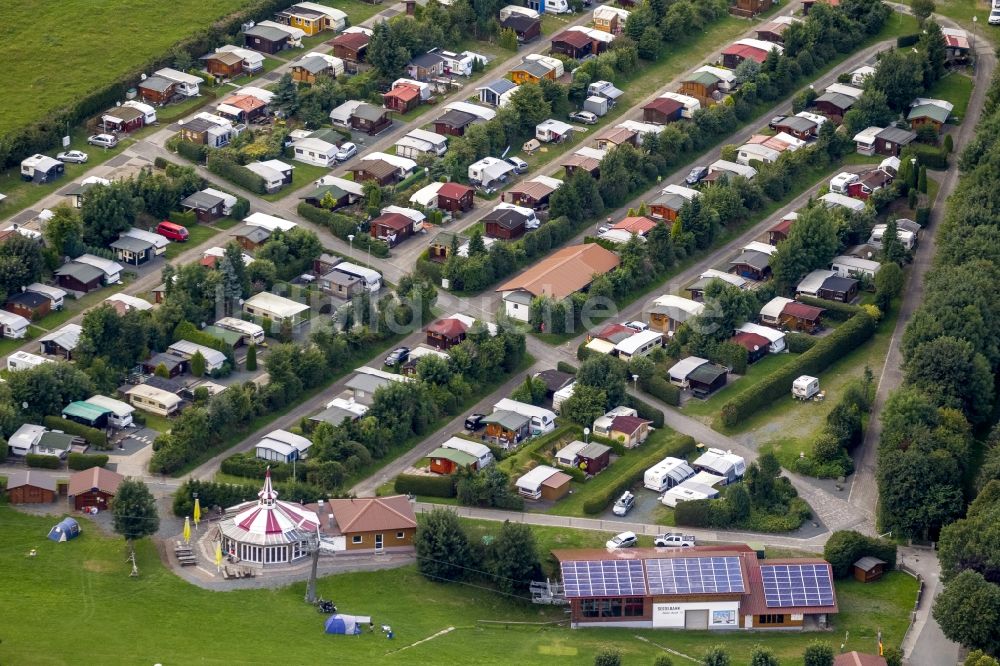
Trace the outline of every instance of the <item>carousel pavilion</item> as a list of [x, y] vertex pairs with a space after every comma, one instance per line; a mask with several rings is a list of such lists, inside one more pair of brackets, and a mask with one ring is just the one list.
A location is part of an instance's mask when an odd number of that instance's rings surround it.
[[272, 485], [269, 468], [265, 476], [264, 486], [258, 494], [258, 500], [245, 502], [227, 510], [226, 517], [219, 526], [223, 552], [236, 557], [243, 561], [265, 565], [292, 563], [310, 555], [310, 543], [315, 542], [320, 523], [316, 513], [299, 504], [277, 500], [278, 494]]

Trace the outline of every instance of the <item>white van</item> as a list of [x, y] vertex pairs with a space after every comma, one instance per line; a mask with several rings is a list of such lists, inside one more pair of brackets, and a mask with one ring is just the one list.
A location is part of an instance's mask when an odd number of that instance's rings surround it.
[[552, 431], [555, 427], [555, 413], [547, 409], [516, 401], [509, 399], [503, 399], [494, 405], [494, 411], [507, 411], [514, 412], [530, 419], [530, 427], [532, 436], [534, 436]]
[[347, 262], [342, 262], [334, 266], [333, 270], [341, 272], [358, 278], [364, 280], [367, 288], [371, 292], [376, 292], [380, 290], [382, 286], [382, 276], [377, 271]]
[[255, 323], [232, 317], [225, 317], [216, 321], [215, 325], [219, 328], [241, 334], [245, 344], [262, 345], [265, 340], [265, 332], [263, 328]]

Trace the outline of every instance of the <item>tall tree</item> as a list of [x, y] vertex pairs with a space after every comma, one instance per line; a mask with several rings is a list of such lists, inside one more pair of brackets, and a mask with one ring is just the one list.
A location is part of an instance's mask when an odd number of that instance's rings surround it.
[[839, 242], [832, 215], [829, 210], [821, 206], [813, 206], [800, 212], [795, 224], [791, 228], [787, 239], [780, 242], [771, 262], [774, 279], [780, 290], [789, 290], [808, 272], [829, 264], [830, 259], [834, 256], [839, 246]]
[[16, 232], [0, 243], [0, 295], [5, 301], [7, 296], [17, 292], [20, 288], [38, 280], [45, 265], [40, 243]]
[[393, 79], [399, 75], [409, 61], [411, 56], [407, 48], [398, 42], [395, 32], [395, 25], [388, 22], [378, 22], [373, 28], [373, 33], [369, 42], [366, 57], [367, 61], [374, 67], [381, 79]]
[[971, 649], [979, 649], [991, 654], [1000, 654], [1000, 587], [987, 581], [978, 572], [967, 570], [959, 574], [945, 585], [944, 589], [935, 599], [932, 614], [946, 637]]
[[159, 527], [159, 518], [154, 498], [145, 484], [140, 480], [128, 478], [119, 485], [111, 506], [114, 530], [128, 541], [132, 541], [155, 534]]
[[576, 382], [578, 386], [592, 386], [604, 392], [606, 400], [606, 407], [611, 408], [624, 404], [626, 393], [626, 384], [625, 367], [622, 362], [609, 356], [602, 355], [591, 357], [583, 361], [576, 375]]
[[879, 89], [885, 93], [888, 106], [898, 113], [907, 108], [911, 101], [923, 91], [923, 69], [920, 56], [909, 51], [891, 49], [881, 53], [875, 68], [875, 72], [865, 80], [865, 90]]
[[285, 73], [276, 84], [274, 90], [274, 94], [270, 106], [274, 109], [278, 111], [286, 117], [294, 116], [299, 107], [299, 98], [297, 86], [293, 80], [290, 73]]
[[130, 187], [126, 183], [114, 182], [108, 185], [91, 188], [84, 199], [81, 209], [81, 217], [84, 227], [84, 241], [89, 245], [104, 247], [118, 238], [119, 234], [134, 225], [139, 206], [137, 200], [133, 198]]
[[905, 365], [906, 381], [922, 391], [939, 406], [961, 409], [973, 423], [984, 422], [991, 415], [994, 393], [994, 377], [986, 359], [974, 350], [969, 342], [948, 336], [944, 336], [919, 345], [908, 358]]
[[908, 254], [906, 249], [899, 237], [898, 227], [895, 217], [890, 217], [886, 224], [882, 239], [882, 252], [884, 261], [902, 265], [906, 260]]
[[492, 571], [495, 577], [495, 583], [502, 592], [511, 593], [528, 588], [531, 581], [540, 575], [541, 566], [533, 533], [527, 525], [505, 521], [492, 545]]
[[425, 519], [419, 527], [414, 539], [414, 544], [420, 572], [430, 580], [445, 582], [462, 580], [465, 576], [470, 563], [474, 569], [468, 539], [459, 522], [456, 513], [446, 509], [437, 509], [425, 514]]
[[43, 232], [47, 247], [51, 249], [59, 258], [66, 257], [77, 257], [85, 252], [83, 241], [83, 224], [78, 212], [66, 205], [60, 205], [55, 208], [53, 217], [47, 222]]
[[39, 422], [45, 415], [60, 414], [63, 408], [71, 402], [88, 398], [94, 393], [92, 381], [82, 370], [69, 363], [46, 363], [30, 369], [11, 373], [7, 378], [7, 382], [13, 403], [26, 420]]

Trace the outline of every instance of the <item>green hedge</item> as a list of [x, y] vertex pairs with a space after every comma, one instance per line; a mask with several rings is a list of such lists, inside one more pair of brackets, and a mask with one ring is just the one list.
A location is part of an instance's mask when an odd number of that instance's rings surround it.
[[875, 557], [886, 562], [886, 570], [893, 569], [897, 558], [897, 548], [895, 544], [861, 534], [855, 531], [845, 530], [832, 533], [824, 548], [824, 557], [831, 565], [835, 578], [846, 578], [851, 575], [854, 562], [863, 557], [868, 556]]
[[106, 450], [110, 448], [108, 442], [106, 433], [101, 430], [89, 427], [79, 423], [55, 416], [45, 416], [42, 424], [51, 430], [58, 430], [73, 435], [81, 437], [91, 445], [102, 450]]
[[942, 146], [940, 147], [923, 144], [911, 143], [907, 150], [907, 153], [917, 158], [920, 165], [932, 169], [948, 169], [948, 151]]
[[897, 38], [897, 48], [904, 48], [909, 47], [914, 45], [918, 42], [920, 35], [918, 34], [911, 34], [907, 35], [902, 35]]
[[83, 470], [95, 467], [104, 467], [109, 460], [109, 456], [104, 454], [91, 454], [91, 455], [73, 452], [69, 454], [67, 463], [70, 470]]
[[845, 356], [869, 339], [875, 332], [875, 321], [866, 313], [862, 311], [827, 336], [820, 339], [812, 349], [796, 358], [793, 362], [779, 369], [756, 384], [733, 397], [722, 407], [721, 416], [723, 425], [731, 427], [790, 392], [793, 380], [802, 375], [817, 376], [831, 364]]
[[195, 325], [187, 321], [182, 321], [175, 328], [173, 334], [173, 342], [184, 340], [217, 350], [225, 354], [228, 360], [232, 365], [234, 362], [234, 352], [232, 346], [225, 342], [217, 338], [197, 329]]
[[737, 523], [732, 520], [726, 501], [704, 499], [681, 502], [675, 507], [674, 518], [678, 526], [709, 528], [739, 528], [758, 532], [773, 533], [788, 532], [798, 529], [804, 521], [812, 515], [806, 502], [799, 497], [790, 499], [787, 511], [781, 514], [763, 513], [752, 508], [749, 517]]
[[796, 332], [788, 332], [785, 336], [786, 345], [789, 353], [803, 353], [811, 349], [816, 343], [818, 339], [807, 334]]
[[845, 303], [812, 297], [800, 293], [796, 298], [801, 303], [821, 308], [825, 310], [823, 317], [837, 321], [846, 321], [858, 313], [862, 311], [861, 307]]
[[632, 466], [628, 472], [619, 469], [616, 473], [622, 475], [619, 483], [610, 486], [586, 500], [583, 505], [583, 511], [590, 515], [601, 513], [624, 492], [643, 479], [646, 470], [667, 456], [684, 458], [695, 450], [696, 446], [695, 440], [691, 437], [686, 435], [677, 435], [665, 450], [650, 451], [640, 458], [633, 459]]
[[746, 348], [731, 342], [723, 342], [711, 348], [708, 358], [712, 362], [729, 368], [731, 373], [742, 375], [746, 373], [748, 363], [749, 353]]
[[207, 160], [207, 168], [213, 173], [240, 187], [257, 194], [266, 194], [266, 182], [264, 178], [215, 151], [209, 153]]
[[348, 235], [354, 235], [353, 246], [362, 249], [369, 249], [373, 255], [382, 258], [388, 257], [390, 253], [386, 243], [372, 238], [368, 235], [358, 232], [357, 227], [360, 221], [348, 216], [313, 206], [305, 202], [299, 202], [297, 209], [298, 214], [310, 221], [325, 227], [344, 241], [348, 241]]
[[166, 159], [158, 155], [154, 160], [154, 166], [159, 169], [165, 169], [169, 163]]
[[568, 374], [576, 375], [578, 368], [564, 361], [559, 361], [556, 367], [560, 372], [564, 372]]
[[446, 476], [436, 475], [410, 475], [402, 474], [397, 477], [394, 484], [394, 488], [397, 493], [405, 493], [422, 496], [450, 498], [456, 496], [455, 479], [451, 474]]
[[643, 390], [658, 399], [667, 404], [675, 407], [680, 405], [681, 392], [679, 388], [669, 382], [667, 379], [660, 375], [654, 374], [644, 381], [642, 385]]
[[[276, 482], [289, 480], [292, 476], [293, 466], [286, 463], [262, 460], [249, 453], [237, 453], [223, 460], [220, 465], [220, 471], [224, 473], [254, 480], [261, 480], [264, 476], [266, 471], [270, 466], [272, 479]], [[306, 465], [297, 466], [300, 472], [299, 477], [304, 479], [306, 470]]]
[[51, 455], [43, 455], [30, 453], [25, 456], [25, 462], [28, 467], [37, 468], [55, 469], [59, 468], [61, 462], [59, 457]]
[[208, 148], [204, 145], [185, 140], [181, 140], [173, 144], [179, 155], [193, 162], [200, 164], [204, 163], [208, 153]]
[[925, 206], [917, 207], [915, 218], [915, 222], [922, 227], [926, 227], [929, 221], [930, 212], [930, 208]]
[[664, 426], [664, 415], [662, 411], [647, 403], [637, 396], [631, 395], [627, 395], [627, 401], [629, 406], [636, 410], [639, 416], [652, 422], [653, 427], [660, 428]]

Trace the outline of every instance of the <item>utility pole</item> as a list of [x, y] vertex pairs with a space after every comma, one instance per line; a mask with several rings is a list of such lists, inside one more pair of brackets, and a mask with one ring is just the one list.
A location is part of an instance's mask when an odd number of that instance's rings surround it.
[[306, 603], [315, 603], [316, 599], [316, 585], [319, 554], [319, 533], [317, 528], [315, 540], [311, 540], [312, 549], [311, 556], [311, 567], [310, 576], [307, 585], [305, 599]]

